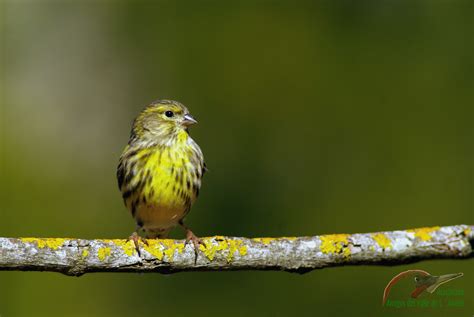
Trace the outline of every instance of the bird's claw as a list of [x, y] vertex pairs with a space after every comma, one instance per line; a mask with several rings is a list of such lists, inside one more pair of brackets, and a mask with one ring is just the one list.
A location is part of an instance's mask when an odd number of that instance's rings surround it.
[[141, 256], [141, 254], [139, 244], [140, 241], [147, 246], [148, 246], [148, 241], [144, 238], [140, 236], [139, 236], [137, 232], [133, 232], [128, 238], [127, 241], [133, 241], [134, 245], [139, 257]]
[[197, 262], [198, 252], [200, 244], [201, 245], [206, 246], [203, 240], [197, 237], [191, 230], [187, 229], [186, 232], [186, 239], [184, 244], [185, 248], [187, 244], [191, 242], [192, 243], [194, 247], [195, 259], [195, 265]]

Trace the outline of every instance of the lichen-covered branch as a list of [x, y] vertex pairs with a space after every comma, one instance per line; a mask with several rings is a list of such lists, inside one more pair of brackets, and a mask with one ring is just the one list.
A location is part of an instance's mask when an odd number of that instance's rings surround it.
[[41, 271], [51, 271], [77, 276], [91, 272], [151, 272], [170, 273], [184, 271], [253, 270], [279, 270], [301, 272], [333, 266], [369, 264], [376, 265], [394, 265], [428, 259], [445, 258], [464, 258], [473, 257], [474, 226], [457, 225], [453, 226], [422, 228], [398, 231], [357, 234], [336, 234], [306, 237], [258, 238], [243, 238], [216, 236], [203, 239], [205, 246], [201, 245], [196, 261], [193, 246], [189, 244], [185, 246], [183, 240], [148, 240], [148, 245], [140, 243], [140, 254], [136, 251], [133, 242], [124, 239], [104, 240], [90, 240], [63, 238], [0, 238], [0, 270]]

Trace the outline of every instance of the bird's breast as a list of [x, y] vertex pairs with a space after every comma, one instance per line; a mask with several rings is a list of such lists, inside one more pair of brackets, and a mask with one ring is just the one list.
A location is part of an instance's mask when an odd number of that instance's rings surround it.
[[176, 149], [165, 148], [164, 150], [155, 152], [146, 162], [144, 168], [146, 182], [150, 185], [145, 187], [145, 195], [149, 196], [151, 202], [167, 205], [180, 205], [192, 203], [196, 197], [196, 192], [200, 186], [200, 178], [197, 177], [196, 172], [197, 167], [192, 162], [192, 153], [184, 148]]
[[198, 195], [201, 184], [201, 179], [204, 172], [204, 163], [202, 153], [199, 147], [184, 130], [160, 145], [150, 145], [146, 143], [131, 143], [125, 150], [120, 159], [117, 175], [120, 188], [126, 205], [139, 225], [149, 228], [164, 228], [174, 225], [187, 214]]
[[184, 145], [172, 147], [158, 147], [139, 158], [140, 164], [137, 164], [136, 179], [140, 181], [139, 191], [130, 200], [128, 204], [138, 222], [142, 223], [144, 227], [153, 228], [172, 226], [184, 217], [190, 209], [192, 204], [196, 199], [201, 185], [202, 167], [198, 152], [191, 146]]

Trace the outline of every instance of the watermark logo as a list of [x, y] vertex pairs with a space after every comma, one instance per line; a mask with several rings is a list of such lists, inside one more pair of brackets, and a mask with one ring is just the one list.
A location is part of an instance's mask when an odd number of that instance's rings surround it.
[[[438, 287], [443, 284], [463, 276], [463, 273], [458, 273], [436, 276], [422, 270], [409, 270], [400, 273], [393, 277], [384, 289], [382, 305], [388, 307], [401, 308], [414, 307], [427, 308], [450, 307], [461, 307], [464, 305], [464, 301], [462, 297], [464, 294], [463, 290], [445, 290], [439, 289], [437, 292]], [[414, 282], [414, 289], [411, 293], [409, 298], [407, 293], [407, 299], [399, 300], [389, 299], [389, 295], [392, 287], [404, 278], [412, 278]], [[424, 292], [432, 294], [436, 292], [437, 298], [431, 299], [415, 300]]]

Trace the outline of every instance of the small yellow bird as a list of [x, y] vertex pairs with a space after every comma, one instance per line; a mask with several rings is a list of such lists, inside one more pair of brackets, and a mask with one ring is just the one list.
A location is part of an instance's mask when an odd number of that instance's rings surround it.
[[201, 185], [201, 180], [206, 169], [202, 152], [199, 146], [189, 135], [188, 127], [198, 122], [189, 113], [188, 109], [179, 102], [168, 100], [159, 100], [150, 104], [138, 115], [133, 124], [129, 141], [120, 158], [117, 173], [118, 184], [125, 203], [135, 220], [137, 225], [136, 230], [130, 237], [134, 242], [138, 251], [138, 230], [143, 229], [147, 238], [163, 238], [167, 236], [170, 230], [178, 224], [186, 230], [186, 243], [192, 242], [196, 253], [202, 241], [184, 224], [183, 220], [198, 196]]

